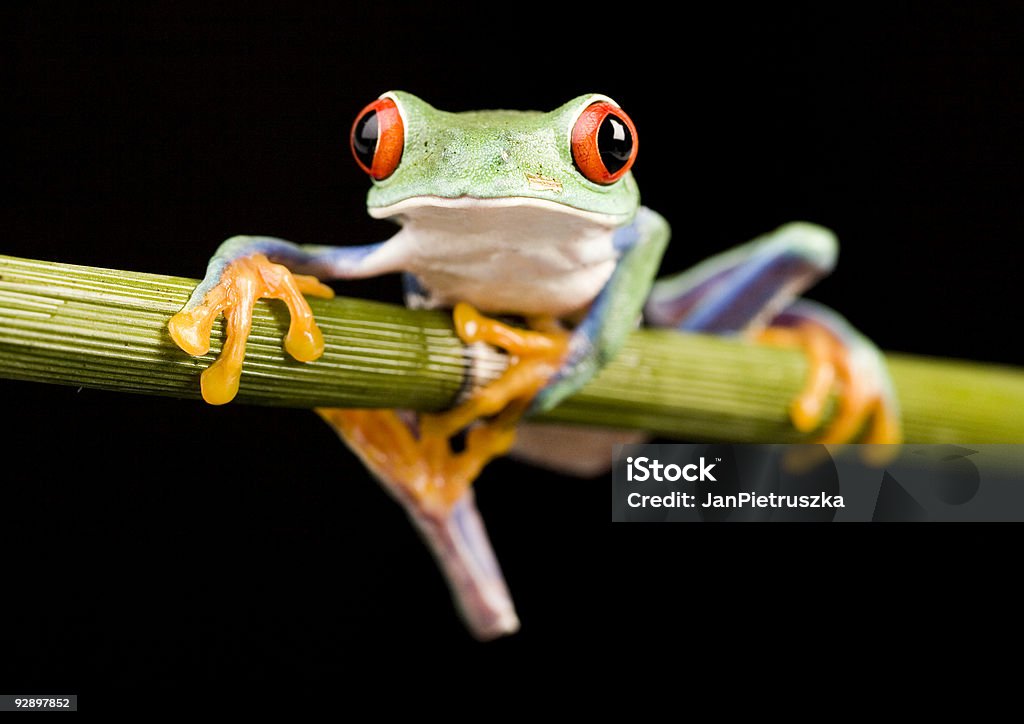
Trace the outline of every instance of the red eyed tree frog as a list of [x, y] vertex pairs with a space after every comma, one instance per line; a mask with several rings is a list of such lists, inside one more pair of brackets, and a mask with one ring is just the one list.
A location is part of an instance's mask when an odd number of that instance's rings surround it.
[[[204, 280], [169, 325], [174, 341], [190, 355], [207, 353], [214, 319], [223, 312], [228, 336], [218, 359], [201, 375], [202, 396], [213, 405], [228, 402], [237, 394], [254, 301], [262, 297], [284, 300], [292, 316], [284, 347], [297, 360], [313, 363], [323, 352], [324, 341], [303, 295], [332, 296], [320, 279], [351, 279], [403, 272], [409, 305], [452, 308], [456, 330], [465, 343], [486, 342], [506, 350], [512, 363], [502, 377], [445, 413], [418, 415], [387, 410], [317, 410], [409, 514], [437, 558], [472, 634], [484, 640], [516, 631], [519, 621], [474, 503], [470, 485], [490, 459], [510, 451], [520, 419], [551, 408], [580, 388], [614, 353], [642, 316], [648, 324], [696, 332], [749, 335], [767, 343], [802, 345], [811, 360], [807, 386], [790, 408], [794, 425], [807, 432], [821, 427], [825, 402], [835, 388], [840, 399], [838, 416], [818, 437], [823, 441], [899, 442], [900, 428], [893, 394], [879, 351], [833, 311], [796, 297], [834, 267], [838, 243], [828, 229], [795, 222], [655, 284], [654, 278], [670, 233], [663, 217], [641, 205], [631, 168], [638, 154], [638, 134], [628, 114], [608, 97], [594, 94], [578, 97], [550, 112], [491, 111], [452, 113], [437, 110], [409, 92], [384, 93], [359, 113], [349, 136], [356, 164], [373, 179], [366, 204], [371, 217], [395, 221], [401, 229], [385, 242], [361, 246], [300, 246], [272, 237], [238, 236], [225, 241], [212, 257]], [[519, 317], [522, 326], [498, 321], [492, 315]], [[452, 438], [463, 435], [462, 449], [452, 448]]]

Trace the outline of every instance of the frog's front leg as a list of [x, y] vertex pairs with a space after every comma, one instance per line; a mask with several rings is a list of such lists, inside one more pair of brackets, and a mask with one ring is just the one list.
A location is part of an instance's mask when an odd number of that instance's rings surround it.
[[269, 237], [238, 236], [225, 241], [210, 260], [205, 278], [197, 287], [182, 310], [171, 318], [168, 327], [173, 340], [187, 353], [197, 357], [209, 352], [212, 327], [220, 313], [225, 314], [227, 338], [220, 356], [201, 376], [203, 399], [212, 404], [226, 404], [237, 394], [254, 303], [259, 298], [281, 299], [288, 305], [291, 321], [283, 346], [296, 360], [307, 362], [320, 358], [324, 348], [323, 338], [303, 295], [332, 298], [334, 292], [315, 278], [353, 278], [373, 276], [397, 269], [388, 243], [351, 247], [299, 246], [283, 240]]
[[802, 346], [808, 355], [810, 369], [805, 389], [793, 402], [789, 411], [794, 424], [801, 432], [810, 432], [820, 427], [833, 388], [838, 388], [838, 410], [830, 427], [819, 433], [819, 442], [831, 443], [849, 442], [863, 431], [863, 442], [894, 443], [902, 441], [897, 404], [880, 351], [833, 310], [796, 297], [834, 267], [838, 249], [834, 234], [822, 227], [806, 223], [791, 223], [748, 243], [711, 258], [682, 273], [656, 283], [646, 307], [646, 319], [651, 325], [677, 328], [685, 331], [724, 334], [745, 334], [763, 343]]

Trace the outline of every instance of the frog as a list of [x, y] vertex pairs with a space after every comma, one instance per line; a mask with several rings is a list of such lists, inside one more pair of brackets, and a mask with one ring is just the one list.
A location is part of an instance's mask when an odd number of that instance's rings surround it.
[[[507, 354], [508, 368], [496, 380], [468, 391], [451, 409], [438, 412], [321, 408], [315, 410], [406, 512], [437, 560], [470, 633], [484, 641], [516, 632], [520, 621], [474, 499], [472, 484], [492, 459], [512, 452], [518, 431], [583, 387], [617, 353], [626, 337], [640, 325], [747, 338], [758, 344], [798, 346], [808, 357], [807, 383], [788, 409], [793, 426], [821, 442], [899, 442], [901, 434], [898, 405], [878, 347], [836, 312], [801, 295], [835, 267], [839, 242], [829, 229], [806, 221], [792, 222], [665, 278], [656, 278], [671, 234], [666, 218], [642, 204], [633, 169], [639, 147], [636, 124], [609, 95], [584, 93], [551, 111], [492, 110], [451, 112], [438, 109], [411, 93], [397, 90], [382, 94], [357, 113], [348, 138], [355, 165], [371, 179], [365, 207], [371, 217], [396, 223], [398, 231], [380, 243], [307, 246], [268, 236], [235, 236], [220, 244], [186, 305], [167, 323], [172, 339], [193, 357], [209, 353], [214, 320], [224, 315], [226, 336], [217, 359], [200, 375], [202, 397], [215, 406], [231, 401], [239, 389], [254, 303], [263, 297], [283, 301], [291, 317], [282, 345], [295, 360], [314, 365], [326, 346], [306, 297], [333, 297], [334, 289], [323, 282], [401, 274], [409, 307], [450, 309], [455, 330], [465, 345], [488, 344]], [[826, 410], [834, 394], [836, 411], [826, 423]], [[610, 458], [608, 446], [594, 450]]]

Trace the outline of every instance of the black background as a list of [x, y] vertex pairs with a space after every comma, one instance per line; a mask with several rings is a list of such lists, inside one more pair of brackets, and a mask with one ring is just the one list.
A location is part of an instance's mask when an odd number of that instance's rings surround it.
[[[0, 13], [0, 82], [3, 111], [0, 252], [28, 257], [198, 277], [219, 241], [236, 233], [265, 233], [309, 243], [366, 243], [386, 238], [392, 228], [365, 216], [366, 179], [351, 159], [345, 136], [358, 109], [390, 87], [412, 91], [442, 109], [550, 108], [593, 90], [613, 96], [635, 120], [642, 141], [635, 172], [646, 204], [666, 215], [675, 233], [663, 270], [676, 270], [791, 219], [809, 219], [835, 228], [843, 244], [839, 268], [810, 295], [837, 308], [886, 349], [1019, 364], [1021, 199], [1021, 13], [927, 3], [905, 11], [683, 9], [678, 22], [636, 3], [603, 10], [522, 4], [294, 6], [289, 11], [179, 5], [8, 3]], [[399, 677], [429, 670], [441, 679], [513, 669], [524, 674], [615, 653], [619, 662], [642, 658], [644, 637], [689, 641], [727, 621], [790, 615], [840, 617], [843, 635], [910, 589], [941, 579], [953, 587], [972, 586], [962, 539], [920, 546], [889, 530], [657, 528], [609, 524], [607, 480], [576, 482], [503, 460], [488, 469], [478, 485], [479, 501], [524, 623], [519, 636], [481, 647], [464, 634], [433, 564], [399, 511], [312, 413], [239, 406], [212, 409], [197, 403], [3, 381], [0, 386], [6, 420], [0, 505], [5, 615], [0, 630], [0, 690], [93, 692], [116, 688], [277, 684], [346, 687], [359, 672]], [[345, 284], [345, 294], [398, 300], [396, 278]], [[437, 665], [439, 651], [459, 663]]]

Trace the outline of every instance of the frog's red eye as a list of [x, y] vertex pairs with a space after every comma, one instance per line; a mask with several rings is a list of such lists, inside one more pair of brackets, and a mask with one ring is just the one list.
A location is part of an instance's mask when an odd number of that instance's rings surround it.
[[581, 113], [574, 126], [571, 137], [572, 156], [578, 169], [589, 181], [605, 185], [614, 183], [627, 173], [635, 160], [638, 146], [636, 130], [629, 116], [613, 104], [601, 100], [590, 105]]
[[389, 98], [381, 98], [369, 104], [361, 111], [352, 127], [350, 138], [350, 143], [353, 154], [360, 167], [374, 179], [379, 180], [385, 179], [395, 171], [401, 159], [404, 143], [404, 125], [395, 102]]

